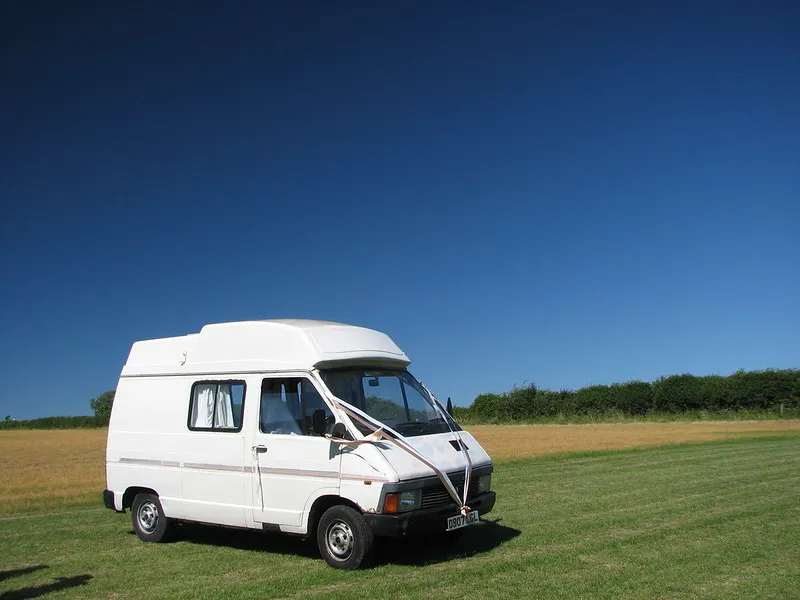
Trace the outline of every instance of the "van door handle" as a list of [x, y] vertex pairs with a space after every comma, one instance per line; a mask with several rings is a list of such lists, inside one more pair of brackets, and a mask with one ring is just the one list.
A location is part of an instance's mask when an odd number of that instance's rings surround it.
[[261, 453], [267, 452], [268, 448], [266, 446], [262, 445], [256, 445], [252, 447], [256, 452]]

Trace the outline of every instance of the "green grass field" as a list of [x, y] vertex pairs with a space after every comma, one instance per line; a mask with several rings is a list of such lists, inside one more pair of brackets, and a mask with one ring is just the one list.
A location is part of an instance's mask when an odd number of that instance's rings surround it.
[[318, 556], [314, 545], [292, 538], [198, 526], [183, 526], [175, 543], [143, 544], [131, 531], [129, 516], [88, 506], [65, 513], [0, 519], [0, 599], [22, 598], [317, 598], [519, 598], [800, 598], [800, 435], [789, 432], [776, 436], [634, 450], [525, 459], [497, 465], [495, 475], [498, 504], [486, 523], [471, 529], [453, 548], [422, 543], [382, 544], [376, 569], [349, 573], [328, 568]]

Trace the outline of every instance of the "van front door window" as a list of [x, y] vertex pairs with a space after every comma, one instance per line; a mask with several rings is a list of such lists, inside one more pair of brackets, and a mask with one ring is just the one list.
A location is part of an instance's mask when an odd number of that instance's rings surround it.
[[259, 423], [261, 433], [292, 435], [314, 435], [312, 426], [314, 411], [324, 411], [326, 423], [331, 424], [335, 421], [332, 412], [310, 380], [304, 377], [265, 378], [262, 382]]

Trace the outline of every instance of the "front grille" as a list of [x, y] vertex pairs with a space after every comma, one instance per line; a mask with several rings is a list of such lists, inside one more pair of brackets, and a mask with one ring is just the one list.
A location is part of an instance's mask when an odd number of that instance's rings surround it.
[[[422, 493], [421, 508], [423, 509], [436, 507], [454, 503], [454, 501], [442, 483], [438, 481], [434, 484], [423, 488]], [[465, 477], [463, 471], [458, 473], [449, 473], [448, 476], [455, 487], [461, 499], [463, 496]], [[470, 479], [470, 488], [468, 492], [468, 500], [477, 496], [478, 476], [473, 472]]]

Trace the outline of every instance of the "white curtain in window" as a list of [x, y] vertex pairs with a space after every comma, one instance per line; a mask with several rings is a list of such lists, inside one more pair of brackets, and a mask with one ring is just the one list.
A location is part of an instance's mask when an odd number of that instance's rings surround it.
[[231, 384], [220, 384], [217, 396], [217, 408], [214, 426], [224, 428], [234, 428], [233, 414], [231, 394]]
[[214, 413], [215, 393], [216, 385], [212, 384], [202, 384], [195, 387], [195, 396], [192, 408], [191, 422], [193, 427], [202, 428], [211, 428]]

